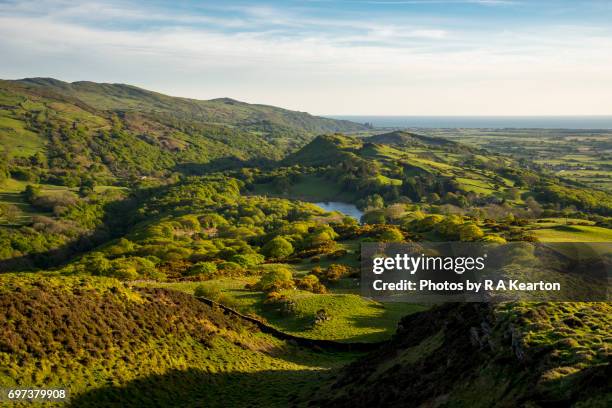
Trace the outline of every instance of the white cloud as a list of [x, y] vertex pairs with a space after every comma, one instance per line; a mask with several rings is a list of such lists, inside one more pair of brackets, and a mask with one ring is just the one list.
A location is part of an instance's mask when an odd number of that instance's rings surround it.
[[[60, 1], [49, 1], [36, 12], [31, 4], [21, 2], [10, 10], [0, 7], [0, 52], [5, 58], [0, 71], [2, 77], [52, 76], [68, 80], [89, 80], [130, 83], [175, 95], [203, 98], [227, 96], [252, 102], [268, 103], [316, 113], [355, 114], [610, 114], [612, 107], [612, 37], [610, 28], [571, 26], [526, 27], [488, 32], [428, 25], [401, 24], [397, 21], [343, 20], [304, 18], [270, 8], [251, 8], [235, 15], [189, 15], [177, 13], [167, 17], [155, 10], [144, 11], [121, 4], [90, 3], [60, 7]], [[138, 28], [95, 23], [96, 19], [104, 21], [114, 15], [121, 21], [152, 21], [167, 22]]]

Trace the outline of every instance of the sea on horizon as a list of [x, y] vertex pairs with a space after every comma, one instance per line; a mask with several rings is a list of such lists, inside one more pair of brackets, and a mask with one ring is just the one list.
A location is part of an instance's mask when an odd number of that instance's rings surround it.
[[595, 130], [606, 129], [612, 129], [612, 115], [608, 116], [387, 116], [365, 115], [325, 115], [330, 118], [348, 120], [359, 123], [368, 123], [375, 127], [382, 128], [491, 128], [495, 129], [514, 128], [564, 129], [591, 129]]

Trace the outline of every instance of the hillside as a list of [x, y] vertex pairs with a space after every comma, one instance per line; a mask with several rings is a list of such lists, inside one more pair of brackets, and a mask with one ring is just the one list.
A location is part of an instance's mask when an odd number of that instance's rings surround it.
[[338, 378], [317, 396], [313, 405], [331, 407], [404, 406], [409, 401], [409, 406], [482, 407], [545, 407], [549, 406], [606, 407], [612, 402], [610, 375], [605, 337], [609, 335], [609, 316], [611, 312], [609, 304], [544, 304], [524, 305], [449, 304], [403, 318], [400, 323], [398, 332], [389, 345], [346, 367]]
[[84, 177], [93, 178], [106, 183], [133, 177], [166, 175], [173, 171], [192, 171], [207, 163], [213, 168], [226, 166], [231, 163], [254, 159], [273, 160], [302, 145], [318, 134], [339, 131], [349, 132], [361, 130], [361, 125], [345, 121], [339, 121], [264, 105], [253, 105], [225, 98], [205, 101], [167, 96], [128, 85], [85, 82], [68, 83], [48, 78], [33, 78], [14, 81], [0, 81], [0, 149], [5, 156], [1, 163], [3, 168], [22, 179], [39, 179], [78, 185]]
[[[262, 333], [253, 325], [224, 314], [220, 309], [208, 306], [189, 295], [161, 289], [132, 289], [113, 279], [41, 277], [36, 279], [19, 276], [3, 276], [0, 280], [1, 323], [3, 334], [0, 338], [0, 357], [3, 362], [0, 374], [0, 386], [67, 387], [71, 397], [70, 406], [79, 407], [121, 406], [125, 407], [156, 406], [245, 406], [250, 403], [259, 406], [286, 406], [291, 399], [313, 392], [326, 376], [326, 372], [349, 360], [352, 356], [339, 356], [302, 349]], [[243, 392], [235, 393], [238, 386]], [[15, 406], [28, 406], [16, 402]]]
[[[337, 190], [334, 194], [327, 193], [319, 198], [350, 196], [362, 199], [361, 207], [369, 206], [367, 199], [377, 195], [385, 201], [397, 201], [400, 197], [417, 202], [423, 201], [465, 207], [471, 204], [480, 205], [510, 203], [521, 206], [530, 197], [542, 202], [572, 205], [578, 208], [606, 215], [612, 214], [612, 199], [606, 192], [573, 183], [530, 168], [512, 158], [437, 137], [426, 136], [400, 131], [361, 138], [337, 134], [320, 136], [282, 161], [281, 165], [302, 167], [297, 172], [326, 179], [318, 183], [320, 191]], [[275, 193], [305, 181], [304, 177], [287, 170], [294, 180], [269, 184], [268, 192]], [[260, 187], [258, 191], [266, 191]]]
[[384, 144], [408, 147], [439, 146], [450, 146], [454, 147], [461, 146], [459, 143], [438, 137], [432, 137], [409, 132], [403, 131], [395, 131], [387, 133], [379, 134], [367, 137], [362, 140], [372, 143]]

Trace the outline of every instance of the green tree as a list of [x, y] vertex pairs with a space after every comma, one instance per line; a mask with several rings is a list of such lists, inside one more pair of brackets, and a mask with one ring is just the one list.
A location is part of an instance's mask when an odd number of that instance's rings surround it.
[[294, 249], [291, 243], [282, 237], [276, 237], [267, 243], [263, 246], [262, 251], [267, 257], [272, 258], [284, 258], [292, 254]]
[[217, 271], [217, 265], [212, 262], [198, 262], [191, 267], [188, 271], [188, 275], [202, 275], [210, 277], [214, 275]]
[[265, 273], [264, 273], [258, 282], [255, 287], [260, 290], [267, 292], [293, 288], [294, 284], [291, 271], [286, 268], [282, 267], [277, 267]]

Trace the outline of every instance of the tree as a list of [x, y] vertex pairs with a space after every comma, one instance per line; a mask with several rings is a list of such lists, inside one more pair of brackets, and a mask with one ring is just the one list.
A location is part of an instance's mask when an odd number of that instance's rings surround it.
[[294, 284], [291, 271], [286, 268], [282, 267], [277, 267], [265, 273], [264, 273], [258, 282], [255, 286], [258, 289], [265, 292], [272, 291], [276, 291], [284, 289], [288, 289], [293, 288]]
[[437, 203], [440, 201], [440, 197], [437, 193], [433, 192], [427, 195], [427, 202], [432, 203]]
[[294, 249], [291, 243], [282, 237], [276, 237], [267, 243], [263, 246], [262, 251], [267, 257], [272, 258], [284, 258], [292, 254]]
[[191, 267], [188, 271], [188, 275], [203, 275], [209, 277], [213, 275], [217, 272], [217, 265], [212, 262], [198, 262]]
[[372, 195], [367, 197], [366, 200], [366, 207], [379, 209], [384, 207], [384, 201], [382, 197], [378, 194], [374, 194]]
[[41, 190], [39, 186], [36, 186], [28, 184], [22, 194], [27, 202], [31, 204], [32, 204], [35, 199], [41, 194]]
[[534, 218], [538, 218], [541, 214], [542, 212], [542, 208], [540, 204], [532, 197], [530, 195], [525, 201], [526, 204], [529, 209], [530, 212]]
[[245, 268], [251, 267], [260, 264], [265, 260], [262, 255], [253, 253], [254, 254], [238, 254], [231, 257], [230, 261], [234, 262], [240, 265]]

